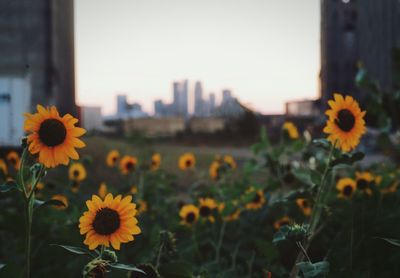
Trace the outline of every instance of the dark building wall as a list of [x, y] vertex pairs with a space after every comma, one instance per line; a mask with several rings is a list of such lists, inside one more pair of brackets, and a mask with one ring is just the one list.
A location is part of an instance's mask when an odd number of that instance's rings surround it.
[[76, 115], [75, 94], [74, 51], [74, 21], [73, 0], [0, 0], [0, 76], [29, 76], [31, 83], [31, 93], [32, 109], [38, 104], [49, 105], [56, 105], [62, 113], [71, 113]]
[[322, 104], [331, 98], [334, 91], [352, 95], [362, 100], [364, 94], [356, 88], [354, 79], [357, 72], [357, 66], [361, 64], [365, 67], [371, 76], [378, 80], [384, 90], [389, 91], [393, 88], [393, 67], [392, 62], [394, 49], [400, 48], [400, 0], [351, 0], [347, 1], [337, 0], [321, 0], [321, 56], [320, 89]]

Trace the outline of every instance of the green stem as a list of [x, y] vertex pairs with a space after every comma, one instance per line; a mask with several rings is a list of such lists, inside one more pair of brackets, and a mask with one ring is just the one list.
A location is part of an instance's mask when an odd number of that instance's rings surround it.
[[27, 155], [27, 148], [24, 148], [23, 151], [20, 162], [19, 169], [19, 178], [24, 195], [24, 198], [27, 199], [28, 197], [27, 189], [26, 188], [24, 178], [24, 166]]
[[223, 239], [225, 232], [226, 225], [226, 221], [223, 221], [220, 232], [218, 242], [216, 248], [216, 262], [218, 265], [220, 258], [220, 252], [222, 245]]
[[25, 199], [25, 222], [26, 242], [25, 241], [26, 248], [26, 277], [29, 278], [30, 276], [30, 263], [31, 243], [31, 233], [32, 219], [32, 215], [30, 201], [29, 199]]
[[100, 255], [101, 260], [103, 257], [104, 252], [105, 248], [105, 247], [106, 246], [102, 245], [101, 244]]
[[162, 252], [163, 244], [161, 244], [158, 252], [156, 263], [155, 269], [158, 269], [160, 264], [161, 256]]

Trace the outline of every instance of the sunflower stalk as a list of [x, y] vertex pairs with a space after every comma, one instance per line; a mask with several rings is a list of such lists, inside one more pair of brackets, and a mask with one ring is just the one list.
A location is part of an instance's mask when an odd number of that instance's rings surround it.
[[223, 239], [225, 233], [226, 225], [226, 221], [223, 221], [220, 231], [219, 236], [218, 242], [215, 249], [216, 249], [216, 258], [215, 260], [217, 264], [219, 264], [220, 258], [220, 253], [222, 245]]

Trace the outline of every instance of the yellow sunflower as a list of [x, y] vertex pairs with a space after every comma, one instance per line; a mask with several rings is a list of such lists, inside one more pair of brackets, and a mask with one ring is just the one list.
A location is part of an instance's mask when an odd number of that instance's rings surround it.
[[120, 169], [123, 174], [130, 174], [128, 173], [133, 172], [136, 170], [137, 162], [137, 158], [132, 156], [125, 155], [120, 161]]
[[113, 150], [109, 152], [106, 158], [106, 164], [110, 167], [115, 167], [117, 164], [117, 162], [120, 157], [120, 153], [116, 150]]
[[245, 205], [246, 209], [253, 210], [257, 210], [261, 208], [262, 208], [266, 201], [265, 200], [264, 192], [261, 190], [256, 190], [252, 187], [250, 187], [246, 192], [246, 194], [250, 194], [253, 192], [255, 192], [254, 198], [248, 203]]
[[66, 196], [58, 194], [51, 196], [51, 199], [61, 201], [66, 206], [54, 206], [55, 209], [60, 210], [65, 210], [68, 206], [69, 205], [68, 198]]
[[369, 195], [372, 195], [371, 185], [375, 180], [374, 176], [369, 172], [356, 172], [356, 179], [357, 189]]
[[7, 166], [4, 160], [2, 159], [0, 159], [0, 170], [4, 177], [6, 177], [8, 175], [8, 171]]
[[308, 200], [304, 198], [297, 198], [296, 201], [296, 203], [298, 206], [302, 211], [305, 216], [307, 216], [311, 215], [312, 209], [309, 200]]
[[193, 153], [186, 153], [180, 156], [178, 165], [181, 170], [186, 170], [194, 168], [196, 162], [195, 157]]
[[213, 210], [217, 208], [217, 204], [215, 200], [211, 198], [200, 198], [199, 201], [199, 212], [200, 216], [204, 218], [209, 220], [210, 222], [214, 222], [215, 220], [214, 216], [212, 215], [213, 211]]
[[85, 168], [82, 163], [73, 163], [69, 168], [69, 179], [71, 180], [80, 182], [86, 179], [87, 175], [86, 169]]
[[[240, 217], [241, 211], [239, 208], [236, 208], [231, 214], [224, 217], [223, 216], [223, 220], [228, 222], [237, 220]], [[225, 207], [225, 203], [221, 203], [218, 205], [218, 209], [219, 213], [222, 213], [224, 211]]]
[[181, 209], [180, 210], [179, 215], [181, 218], [182, 219], [181, 224], [183, 224], [189, 226], [193, 225], [198, 219], [199, 217], [199, 209], [195, 206], [191, 204], [186, 204], [188, 205], [183, 205]]
[[392, 193], [396, 192], [398, 187], [398, 183], [396, 182], [392, 183], [389, 187], [383, 188], [381, 189], [381, 193], [385, 194]]
[[355, 180], [345, 177], [347, 178], [343, 178], [339, 179], [336, 185], [336, 188], [339, 192], [338, 197], [348, 199], [352, 197], [356, 190], [357, 185]]
[[20, 158], [17, 152], [13, 151], [12, 151], [8, 153], [6, 157], [7, 161], [16, 169], [18, 170], [19, 169], [20, 159]]
[[223, 159], [224, 163], [232, 169], [236, 169], [237, 166], [235, 161], [233, 157], [230, 155], [225, 155]]
[[328, 118], [327, 124], [323, 131], [329, 135], [328, 140], [333, 144], [336, 142], [337, 147], [346, 152], [350, 151], [358, 145], [361, 137], [366, 131], [364, 117], [366, 112], [361, 110], [358, 103], [350, 96], [343, 97], [341, 94], [334, 94], [334, 100], [327, 101], [331, 109], [326, 111]]
[[282, 127], [283, 130], [286, 131], [290, 139], [298, 139], [299, 137], [299, 133], [297, 127], [293, 124], [295, 123], [289, 122], [285, 122]]
[[139, 200], [138, 203], [137, 209], [138, 211], [138, 215], [139, 215], [147, 211], [148, 210], [148, 206], [147, 202], [143, 200]]
[[138, 190], [137, 186], [135, 185], [133, 185], [130, 190], [130, 193], [133, 195], [137, 194]]
[[30, 133], [28, 136], [29, 150], [31, 154], [39, 154], [39, 162], [43, 164], [48, 168], [53, 168], [60, 164], [68, 165], [70, 159], [79, 159], [79, 156], [75, 149], [84, 147], [85, 145], [78, 137], [82, 136], [87, 131], [74, 125], [79, 121], [69, 114], [65, 114], [62, 118], [55, 107], [45, 108], [39, 104], [37, 107], [38, 113], [33, 114], [25, 113], [25, 117], [24, 130]]
[[108, 192], [107, 189], [107, 187], [106, 183], [102, 182], [99, 187], [98, 192], [98, 196], [102, 199], [104, 199], [106, 196]]
[[287, 216], [285, 216], [280, 219], [276, 220], [273, 225], [276, 230], [279, 230], [282, 226], [289, 225], [293, 222], [293, 220]]
[[209, 173], [210, 177], [214, 180], [217, 180], [221, 177], [219, 176], [220, 162], [218, 161], [213, 161], [210, 166], [209, 169]]
[[160, 167], [161, 163], [161, 155], [158, 153], [156, 153], [152, 155], [150, 169], [153, 171], [157, 170]]
[[80, 235], [86, 234], [86, 239], [84, 240], [84, 244], [88, 245], [90, 250], [96, 249], [99, 245], [103, 245], [109, 247], [111, 242], [113, 249], [120, 250], [120, 243], [126, 243], [134, 240], [133, 235], [137, 235], [141, 233], [140, 229], [137, 225], [138, 222], [135, 216], [137, 212], [135, 203], [131, 203], [133, 197], [129, 195], [122, 199], [122, 195], [119, 195], [114, 198], [110, 192], [103, 201], [98, 196], [93, 195], [91, 200], [85, 201], [88, 209], [79, 220]]

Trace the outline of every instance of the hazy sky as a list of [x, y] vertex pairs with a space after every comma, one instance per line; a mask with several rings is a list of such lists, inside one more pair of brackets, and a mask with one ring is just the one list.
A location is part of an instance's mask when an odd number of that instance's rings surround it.
[[115, 94], [126, 93], [131, 101], [140, 102], [147, 111], [153, 112], [153, 100], [160, 98], [168, 102], [172, 100], [172, 81], [186, 78], [192, 81], [192, 90], [194, 81], [201, 80], [206, 93], [215, 92], [219, 100], [222, 88], [231, 88], [233, 92], [240, 100], [265, 113], [278, 113], [284, 111], [284, 101], [293, 99], [315, 98], [318, 94], [319, 48], [319, 0], [76, 0], [75, 7], [77, 98], [80, 105], [102, 105], [106, 114], [115, 112]]

